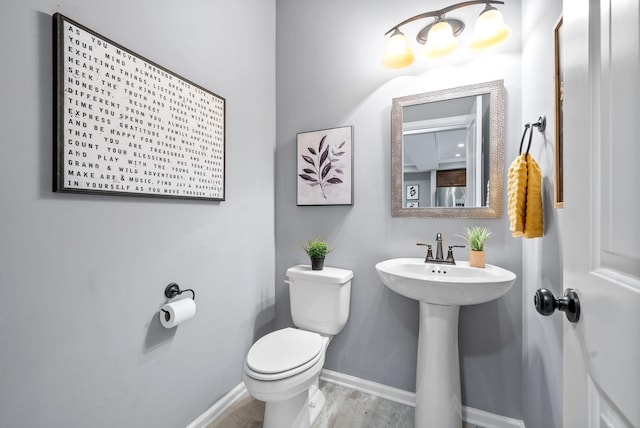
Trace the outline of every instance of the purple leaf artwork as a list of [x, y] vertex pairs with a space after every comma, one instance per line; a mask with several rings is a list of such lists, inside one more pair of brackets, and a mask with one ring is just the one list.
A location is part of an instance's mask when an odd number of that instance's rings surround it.
[[298, 205], [352, 205], [352, 179], [351, 175], [352, 165], [352, 126], [298, 134]]

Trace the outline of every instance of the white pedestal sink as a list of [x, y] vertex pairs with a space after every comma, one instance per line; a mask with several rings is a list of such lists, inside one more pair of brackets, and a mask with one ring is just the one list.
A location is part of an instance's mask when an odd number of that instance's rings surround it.
[[503, 296], [512, 286], [516, 277], [514, 273], [496, 266], [486, 265], [485, 269], [469, 267], [467, 262], [459, 262], [455, 265], [425, 263], [422, 258], [396, 258], [377, 263], [376, 269], [384, 284], [392, 290], [406, 297], [420, 301], [420, 318], [417, 361], [415, 423], [415, 428], [458, 428], [462, 427], [460, 380], [458, 348], [458, 327], [459, 309], [461, 305], [471, 305], [487, 302]]

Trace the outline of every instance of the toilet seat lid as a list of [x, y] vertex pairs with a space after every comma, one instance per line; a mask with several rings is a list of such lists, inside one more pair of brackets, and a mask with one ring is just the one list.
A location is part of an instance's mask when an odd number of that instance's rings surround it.
[[267, 374], [274, 374], [288, 371], [305, 364], [315, 358], [322, 350], [323, 342], [322, 338], [319, 334], [288, 327], [268, 334], [259, 339], [251, 348], [247, 356], [246, 362], [248, 367], [255, 372]]

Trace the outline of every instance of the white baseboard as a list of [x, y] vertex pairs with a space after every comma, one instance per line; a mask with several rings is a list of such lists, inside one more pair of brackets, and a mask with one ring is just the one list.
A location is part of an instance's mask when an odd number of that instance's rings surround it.
[[415, 393], [410, 392], [396, 388], [333, 371], [325, 369], [323, 369], [320, 376], [321, 380], [342, 386], [362, 392], [408, 406], [415, 407]]
[[213, 405], [195, 420], [185, 428], [205, 428], [214, 421], [227, 409], [234, 403], [248, 394], [245, 384], [242, 382], [234, 388], [222, 398]]
[[[411, 407], [415, 407], [415, 393], [329, 370], [323, 369], [320, 376], [321, 380], [342, 386]], [[467, 406], [462, 406], [462, 420], [469, 425], [478, 425], [484, 428], [526, 428], [523, 421], [487, 412]], [[205, 428], [236, 401], [248, 394], [245, 386], [242, 382], [188, 426], [187, 428]]]
[[[415, 393], [403, 390], [385, 385], [329, 370], [323, 369], [320, 376], [321, 380], [339, 385], [408, 406], [415, 407]], [[462, 406], [462, 417], [463, 421], [470, 425], [478, 425], [484, 428], [526, 428], [523, 421], [491, 413], [481, 410], [466, 406]]]
[[475, 426], [477, 425], [486, 428], [526, 428], [523, 421], [512, 418], [491, 413], [481, 410], [466, 406], [463, 406], [462, 411], [462, 415], [463, 421], [470, 425]]

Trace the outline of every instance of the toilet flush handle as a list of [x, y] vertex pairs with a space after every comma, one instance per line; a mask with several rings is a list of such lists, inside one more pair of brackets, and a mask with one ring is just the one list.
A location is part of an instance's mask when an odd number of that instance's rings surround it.
[[283, 282], [288, 285], [290, 286], [292, 283], [293, 282], [287, 279], [286, 278]]

